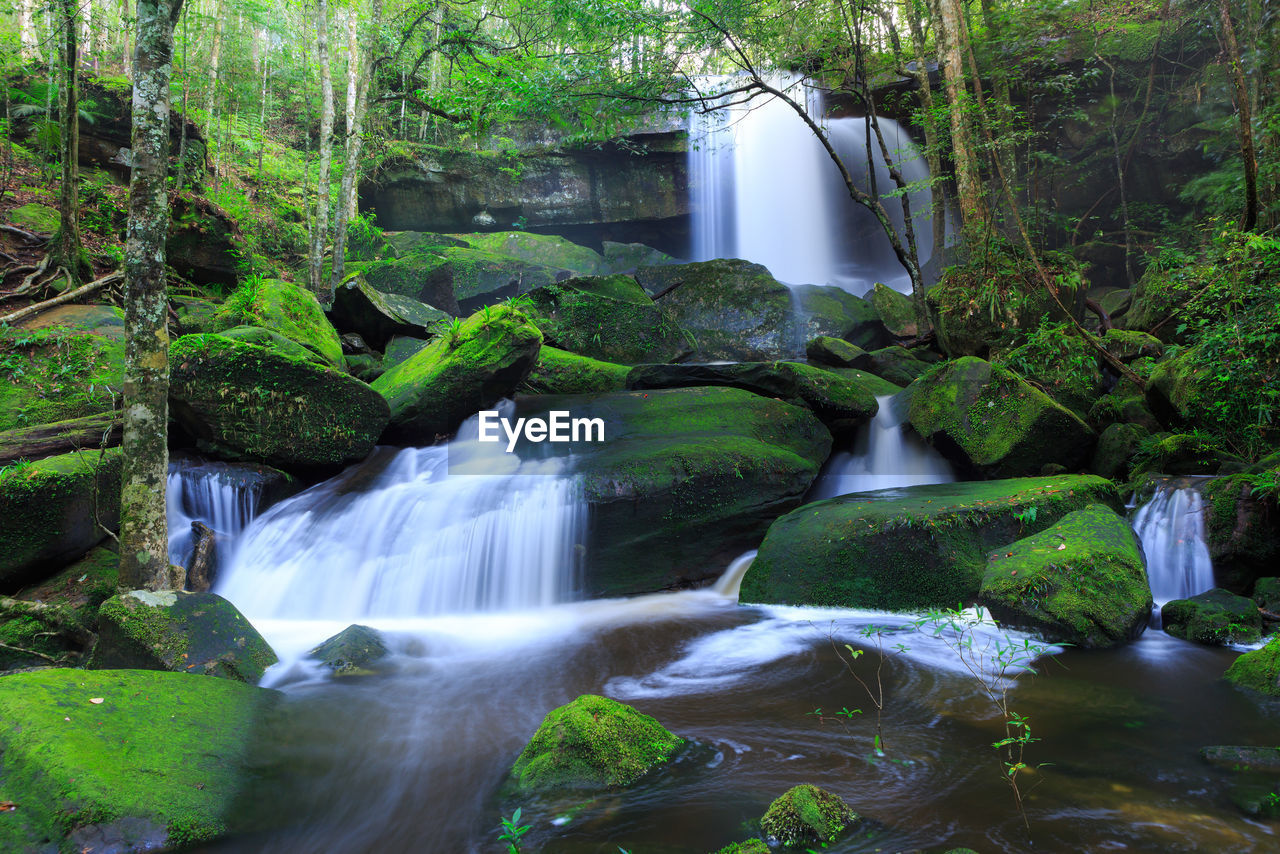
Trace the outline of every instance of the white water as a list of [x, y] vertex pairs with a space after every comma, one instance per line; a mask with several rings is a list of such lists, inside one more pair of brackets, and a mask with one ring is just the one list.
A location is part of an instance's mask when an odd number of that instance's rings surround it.
[[858, 437], [852, 452], [839, 452], [833, 455], [809, 493], [810, 500], [830, 498], [845, 494], [911, 486], [953, 482], [954, 476], [948, 463], [931, 447], [908, 429], [893, 395], [876, 397], [879, 407], [877, 414]]
[[[852, 201], [834, 163], [811, 129], [789, 105], [779, 99], [766, 97], [708, 114], [695, 114], [691, 121], [690, 180], [693, 208], [693, 259], [741, 258], [765, 265], [780, 280], [791, 284], [832, 284], [861, 295], [878, 280], [906, 293], [911, 287], [876, 219]], [[825, 129], [834, 148], [860, 187], [869, 191], [873, 171], [878, 192], [883, 195], [895, 189], [872, 136], [872, 155], [868, 156], [866, 123], [861, 119], [825, 119], [820, 94], [796, 76], [772, 80]], [[892, 155], [909, 183], [927, 178], [929, 170], [904, 129], [891, 119], [879, 119]], [[914, 191], [910, 197], [922, 264], [932, 253], [928, 191]], [[886, 197], [885, 205], [901, 236], [903, 219], [899, 200]], [[730, 77], [721, 88], [734, 86]]]
[[257, 511], [261, 498], [261, 483], [239, 477], [234, 467], [222, 463], [208, 462], [195, 463], [183, 460], [170, 464], [166, 487], [170, 562], [185, 567], [194, 549], [192, 522], [199, 521], [230, 542], [249, 524]]
[[1205, 537], [1204, 502], [1197, 488], [1180, 483], [1161, 483], [1153, 497], [1137, 511], [1133, 521], [1133, 527], [1142, 544], [1147, 563], [1147, 572], [1154, 600], [1158, 606], [1174, 599], [1186, 598], [1214, 588], [1213, 568]]

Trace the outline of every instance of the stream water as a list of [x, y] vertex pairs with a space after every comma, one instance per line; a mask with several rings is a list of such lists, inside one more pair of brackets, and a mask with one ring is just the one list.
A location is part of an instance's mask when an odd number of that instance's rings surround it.
[[[1201, 762], [1197, 749], [1213, 743], [1273, 743], [1279, 707], [1243, 696], [1219, 679], [1236, 652], [1185, 643], [1154, 629], [1133, 644], [1111, 651], [1048, 650], [1034, 675], [1006, 676], [1013, 708], [1031, 718], [1036, 739], [1026, 759], [1047, 764], [1027, 792], [1028, 835], [1015, 811], [991, 744], [1002, 729], [982, 684], [991, 670], [968, 671], [955, 650], [956, 636], [898, 614], [738, 605], [735, 584], [752, 557], [745, 554], [713, 589], [599, 601], [571, 601], [576, 505], [571, 476], [471, 477], [444, 474], [435, 450], [388, 451], [261, 514], [245, 529], [220, 587], [262, 631], [283, 659], [263, 681], [284, 691], [288, 726], [272, 728], [253, 748], [261, 774], [243, 806], [263, 829], [207, 849], [228, 852], [498, 852], [499, 819], [520, 805], [530, 830], [524, 851], [701, 854], [751, 835], [748, 824], [790, 785], [813, 782], [839, 794], [868, 819], [861, 831], [828, 849], [835, 852], [901, 851], [966, 845], [980, 851], [1268, 851], [1280, 846], [1272, 825], [1247, 819], [1230, 803], [1231, 774]], [[581, 805], [565, 818], [562, 804], [504, 802], [497, 795], [506, 771], [547, 711], [584, 693], [601, 693], [632, 704], [702, 746], [654, 781]], [[356, 621], [381, 629], [393, 653], [383, 675], [330, 681], [303, 657], [312, 646]], [[871, 681], [883, 656], [885, 756], [874, 752], [875, 706], [834, 651], [846, 642], [868, 651], [853, 664]], [[1023, 640], [982, 623], [970, 634], [980, 651]], [[403, 575], [406, 554], [454, 579], [440, 585]], [[519, 597], [479, 595], [509, 581], [524, 585]], [[460, 565], [491, 581], [463, 584]], [[402, 596], [377, 595], [393, 579]]]

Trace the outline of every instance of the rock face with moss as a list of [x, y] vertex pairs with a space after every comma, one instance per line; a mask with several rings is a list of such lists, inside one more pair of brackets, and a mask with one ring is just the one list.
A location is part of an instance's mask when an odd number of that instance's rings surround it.
[[668, 763], [686, 743], [684, 739], [668, 731], [658, 721], [628, 705], [597, 695], [584, 695], [569, 703], [549, 712], [513, 765], [508, 786], [513, 793], [521, 796], [568, 791], [602, 792], [624, 788], [634, 783], [650, 772]]
[[543, 336], [524, 314], [505, 305], [484, 309], [447, 331], [421, 351], [377, 378], [371, 386], [389, 403], [391, 415], [390, 435], [398, 440], [429, 445], [437, 436], [451, 433], [469, 416], [512, 394], [536, 363]]
[[896, 385], [905, 386], [929, 371], [933, 364], [918, 357], [914, 351], [900, 346], [889, 346], [870, 352], [866, 370]]
[[1128, 523], [1108, 506], [1093, 505], [1071, 513], [1047, 529], [989, 553], [978, 599], [1000, 623], [1027, 629], [1052, 642], [1065, 642], [1085, 648], [1111, 647], [1135, 638], [1144, 630], [1153, 604], [1141, 549]]
[[1262, 635], [1262, 621], [1258, 607], [1252, 599], [1236, 595], [1222, 588], [1215, 588], [1187, 599], [1172, 600], [1161, 608], [1161, 621], [1166, 632], [1177, 637], [1203, 644], [1222, 645], [1237, 643], [1255, 643]]
[[308, 658], [318, 661], [334, 675], [341, 677], [367, 675], [375, 672], [379, 662], [387, 656], [389, 652], [378, 631], [366, 626], [353, 624], [308, 652]]
[[761, 831], [767, 838], [787, 849], [825, 845], [835, 841], [861, 819], [840, 797], [816, 786], [805, 784], [794, 787], [772, 802], [761, 821]]
[[1272, 696], [1280, 696], [1280, 637], [1275, 637], [1260, 649], [1245, 653], [1238, 657], [1226, 671], [1225, 678], [1233, 684]]
[[917, 338], [921, 333], [911, 296], [899, 292], [881, 283], [876, 282], [869, 297], [888, 333], [896, 339]]
[[1113, 423], [1105, 428], [1100, 435], [1089, 467], [1091, 471], [1104, 477], [1123, 480], [1127, 479], [1131, 465], [1139, 450], [1143, 439], [1150, 435], [1146, 429], [1138, 424], [1124, 423]]
[[1001, 356], [998, 362], [1043, 390], [1054, 400], [1082, 417], [1087, 414], [1103, 393], [1103, 377], [1098, 365], [1098, 357], [1091, 347], [1068, 328], [1061, 326], [1048, 331], [1042, 330], [1021, 346]]
[[0, 673], [14, 669], [53, 665], [75, 666], [96, 639], [98, 606], [117, 591], [118, 555], [104, 547], [98, 547], [56, 574], [24, 589], [0, 604]]
[[[1255, 493], [1252, 473], [1215, 478], [1204, 484], [1201, 490], [1207, 504], [1206, 533], [1216, 578], [1226, 587], [1238, 592], [1249, 591], [1255, 579], [1273, 574], [1280, 563], [1280, 515], [1276, 514], [1274, 500]], [[1270, 467], [1258, 464], [1256, 474], [1280, 474], [1280, 466], [1273, 457]]]
[[273, 279], [248, 280], [224, 303], [215, 320], [215, 326], [219, 331], [245, 325], [258, 326], [268, 329], [296, 342], [321, 358], [328, 366], [339, 369], [345, 367], [339, 337], [314, 295], [298, 285]]
[[539, 351], [538, 360], [522, 384], [521, 390], [536, 394], [592, 394], [623, 390], [631, 367], [598, 360], [568, 352], [544, 344]]
[[989, 477], [1008, 477], [1038, 473], [1045, 464], [1058, 463], [1071, 470], [1080, 467], [1090, 456], [1097, 438], [1093, 431], [1077, 416], [1010, 371], [972, 356], [941, 364], [920, 378], [910, 389], [909, 420], [914, 428], [961, 470]]
[[345, 331], [358, 333], [374, 350], [383, 351], [392, 337], [399, 335], [428, 338], [440, 324], [449, 322], [449, 314], [410, 297], [376, 290], [360, 276], [354, 276], [337, 288], [329, 315], [335, 326]]
[[562, 446], [571, 449], [593, 520], [586, 550], [584, 588], [588, 596], [618, 596], [691, 586], [717, 577], [735, 556], [757, 545], [766, 524], [797, 505], [830, 452], [832, 440], [824, 425], [808, 410], [737, 389], [708, 387], [630, 392], [589, 396], [543, 396], [518, 399], [517, 416], [544, 416], [550, 410], [568, 410], [576, 417], [599, 417], [605, 422], [605, 442]]
[[215, 335], [191, 335], [176, 339], [171, 348], [170, 404], [175, 419], [196, 438], [201, 448], [220, 456], [266, 462], [276, 465], [327, 466], [362, 459], [372, 448], [390, 419], [386, 401], [368, 386], [344, 373], [280, 354], [266, 348]]
[[1092, 475], [1049, 477], [920, 486], [884, 493], [856, 493], [805, 505], [771, 524], [756, 558], [743, 579], [740, 598], [745, 602], [909, 610], [950, 607], [976, 598], [986, 567], [987, 552], [1017, 538], [1019, 534], [1042, 531], [1069, 513], [1100, 502], [1118, 509], [1122, 503], [1114, 484]]
[[34, 578], [41, 569], [62, 565], [81, 556], [118, 527], [121, 486], [121, 451], [116, 448], [101, 452], [80, 451], [7, 467], [0, 474], [0, 592], [11, 591]]
[[131, 669], [164, 670], [223, 677], [253, 684], [259, 680], [266, 668], [278, 661], [275, 653], [248, 621], [230, 602], [213, 593], [159, 592], [135, 590], [112, 597], [103, 603], [98, 614], [99, 641], [88, 666], [92, 669]]
[[567, 351], [615, 363], [668, 362], [686, 357], [692, 353], [692, 344], [685, 334], [630, 276], [614, 275], [599, 277], [583, 277], [537, 288], [528, 294], [528, 312], [532, 321], [542, 332], [546, 342]]
[[5, 794], [21, 794], [19, 809], [0, 820], [0, 848], [6, 851], [107, 850], [102, 843], [115, 842], [109, 850], [130, 851], [180, 847], [217, 838], [235, 825], [234, 804], [250, 771], [249, 740], [255, 727], [276, 701], [278, 694], [231, 681], [166, 672], [54, 669], [0, 677], [0, 752], [4, 757]]
[[840, 368], [867, 369], [871, 363], [871, 355], [861, 348], [841, 339], [830, 336], [819, 336], [810, 340], [806, 345], [805, 353], [809, 361], [825, 366]]

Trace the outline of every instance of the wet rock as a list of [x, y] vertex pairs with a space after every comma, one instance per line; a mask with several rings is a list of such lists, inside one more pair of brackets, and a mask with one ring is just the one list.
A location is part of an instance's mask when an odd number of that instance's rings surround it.
[[352, 625], [311, 650], [307, 657], [318, 661], [335, 675], [340, 677], [367, 675], [376, 672], [379, 662], [387, 656], [389, 652], [378, 631], [364, 625]]
[[1237, 592], [1249, 591], [1256, 579], [1272, 575], [1280, 563], [1280, 519], [1274, 500], [1264, 495], [1254, 495], [1254, 478], [1247, 474], [1215, 478], [1201, 487], [1207, 508], [1205, 522], [1207, 540], [1217, 580], [1225, 587]]
[[1145, 428], [1136, 424], [1118, 423], [1107, 426], [1100, 435], [1089, 469], [1096, 474], [1112, 479], [1124, 480], [1128, 478], [1131, 464], [1138, 452], [1143, 440], [1150, 435]]
[[53, 575], [0, 602], [0, 672], [33, 667], [78, 665], [83, 655], [96, 639], [98, 606], [117, 591], [118, 555], [104, 547], [97, 547], [82, 558]]
[[836, 795], [818, 787], [806, 784], [794, 787], [772, 802], [761, 821], [761, 830], [765, 837], [786, 848], [824, 846], [839, 839], [849, 827], [860, 821], [860, 817]]
[[1209, 764], [1238, 771], [1280, 772], [1280, 747], [1265, 746], [1214, 745], [1201, 748], [1200, 755]]
[[281, 334], [260, 326], [243, 325], [224, 330], [216, 334], [226, 338], [263, 347], [288, 358], [309, 362], [322, 367], [332, 367], [325, 359], [296, 341]]
[[403, 294], [382, 292], [373, 287], [362, 276], [353, 276], [335, 290], [334, 302], [329, 311], [329, 318], [337, 328], [358, 334], [374, 349], [382, 351], [394, 336], [410, 336], [424, 339], [432, 337], [440, 324], [449, 322], [450, 314]]
[[539, 351], [538, 360], [522, 384], [521, 390], [536, 394], [592, 394], [624, 390], [631, 367], [598, 360], [564, 351], [544, 344]]
[[870, 299], [887, 331], [893, 337], [899, 339], [915, 338], [921, 334], [911, 296], [901, 293], [881, 283], [876, 282], [870, 295]]
[[605, 240], [602, 244], [603, 272], [616, 273], [630, 273], [643, 266], [658, 266], [679, 263], [677, 259], [661, 251], [640, 243], [621, 243]]
[[180, 296], [171, 296], [169, 300], [170, 305], [177, 319], [176, 328], [171, 328], [171, 334], [178, 335], [217, 331], [218, 327], [216, 316], [221, 307], [219, 303], [198, 297]]
[[527, 312], [531, 320], [542, 332], [546, 342], [563, 350], [605, 361], [624, 364], [677, 361], [694, 352], [691, 340], [640, 287], [634, 278], [622, 275], [575, 278], [531, 290], [527, 296]]
[[1161, 620], [1165, 631], [1173, 636], [1203, 644], [1222, 645], [1237, 643], [1254, 643], [1261, 637], [1262, 621], [1256, 604], [1251, 599], [1237, 595], [1221, 588], [1216, 588], [1186, 599], [1172, 600], [1161, 608]]
[[866, 370], [896, 385], [905, 387], [931, 369], [932, 364], [918, 358], [914, 351], [900, 346], [891, 346], [872, 351], [869, 355], [870, 360]]
[[1274, 576], [1258, 579], [1253, 589], [1252, 598], [1259, 608], [1272, 614], [1280, 614], [1280, 578]]
[[1262, 648], [1240, 655], [1226, 671], [1225, 678], [1233, 684], [1272, 696], [1280, 696], [1280, 637], [1275, 637]]
[[810, 361], [825, 366], [866, 370], [870, 367], [872, 360], [871, 355], [861, 348], [844, 340], [828, 336], [819, 336], [810, 340], [806, 346], [806, 356]]

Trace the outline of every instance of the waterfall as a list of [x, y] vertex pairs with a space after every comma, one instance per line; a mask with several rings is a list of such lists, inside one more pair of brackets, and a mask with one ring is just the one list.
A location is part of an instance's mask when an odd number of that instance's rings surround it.
[[1186, 598], [1214, 588], [1214, 575], [1205, 535], [1203, 499], [1198, 489], [1184, 480], [1176, 482], [1167, 481], [1160, 484], [1152, 498], [1136, 512], [1133, 527], [1142, 544], [1146, 559], [1148, 577], [1154, 600], [1158, 606], [1173, 599]]
[[[911, 286], [875, 216], [851, 200], [837, 170], [818, 138], [791, 106], [776, 98], [757, 98], [746, 104], [739, 104], [691, 117], [689, 167], [693, 214], [693, 259], [742, 258], [766, 265], [777, 279], [792, 284], [832, 284], [861, 295], [878, 280], [907, 293]], [[830, 141], [861, 189], [870, 190], [872, 172], [881, 195], [896, 189], [882, 161], [873, 135], [862, 118], [825, 119], [821, 93], [794, 74], [771, 82], [806, 108], [806, 113], [825, 128]], [[904, 128], [888, 118], [879, 119], [886, 143], [908, 182], [927, 179], [928, 169]], [[922, 264], [932, 253], [928, 191], [913, 191], [910, 196]], [[886, 198], [885, 206], [900, 235], [904, 229], [901, 207], [896, 198]], [[720, 88], [733, 88], [733, 78], [719, 80]]]
[[[250, 524], [216, 591], [257, 618], [348, 620], [541, 607], [568, 599], [577, 587], [586, 513], [576, 479], [563, 474], [568, 460], [555, 459], [523, 464], [510, 454], [488, 466], [478, 465], [474, 447], [464, 439], [447, 446], [402, 449], [378, 448], [366, 461], [273, 507]], [[459, 470], [496, 471], [498, 461], [506, 466], [503, 474], [456, 474]]]
[[907, 429], [894, 396], [877, 396], [879, 407], [876, 415], [857, 439], [852, 453], [840, 452], [833, 456], [809, 493], [810, 500], [829, 498], [850, 493], [911, 486], [952, 482], [954, 477], [949, 465], [936, 451]]
[[170, 464], [166, 484], [166, 499], [169, 533], [169, 560], [182, 567], [187, 565], [195, 545], [191, 523], [200, 521], [219, 535], [234, 537], [242, 532], [255, 515], [261, 501], [262, 481], [245, 477], [241, 470], [230, 464], [204, 461], [178, 460]]

